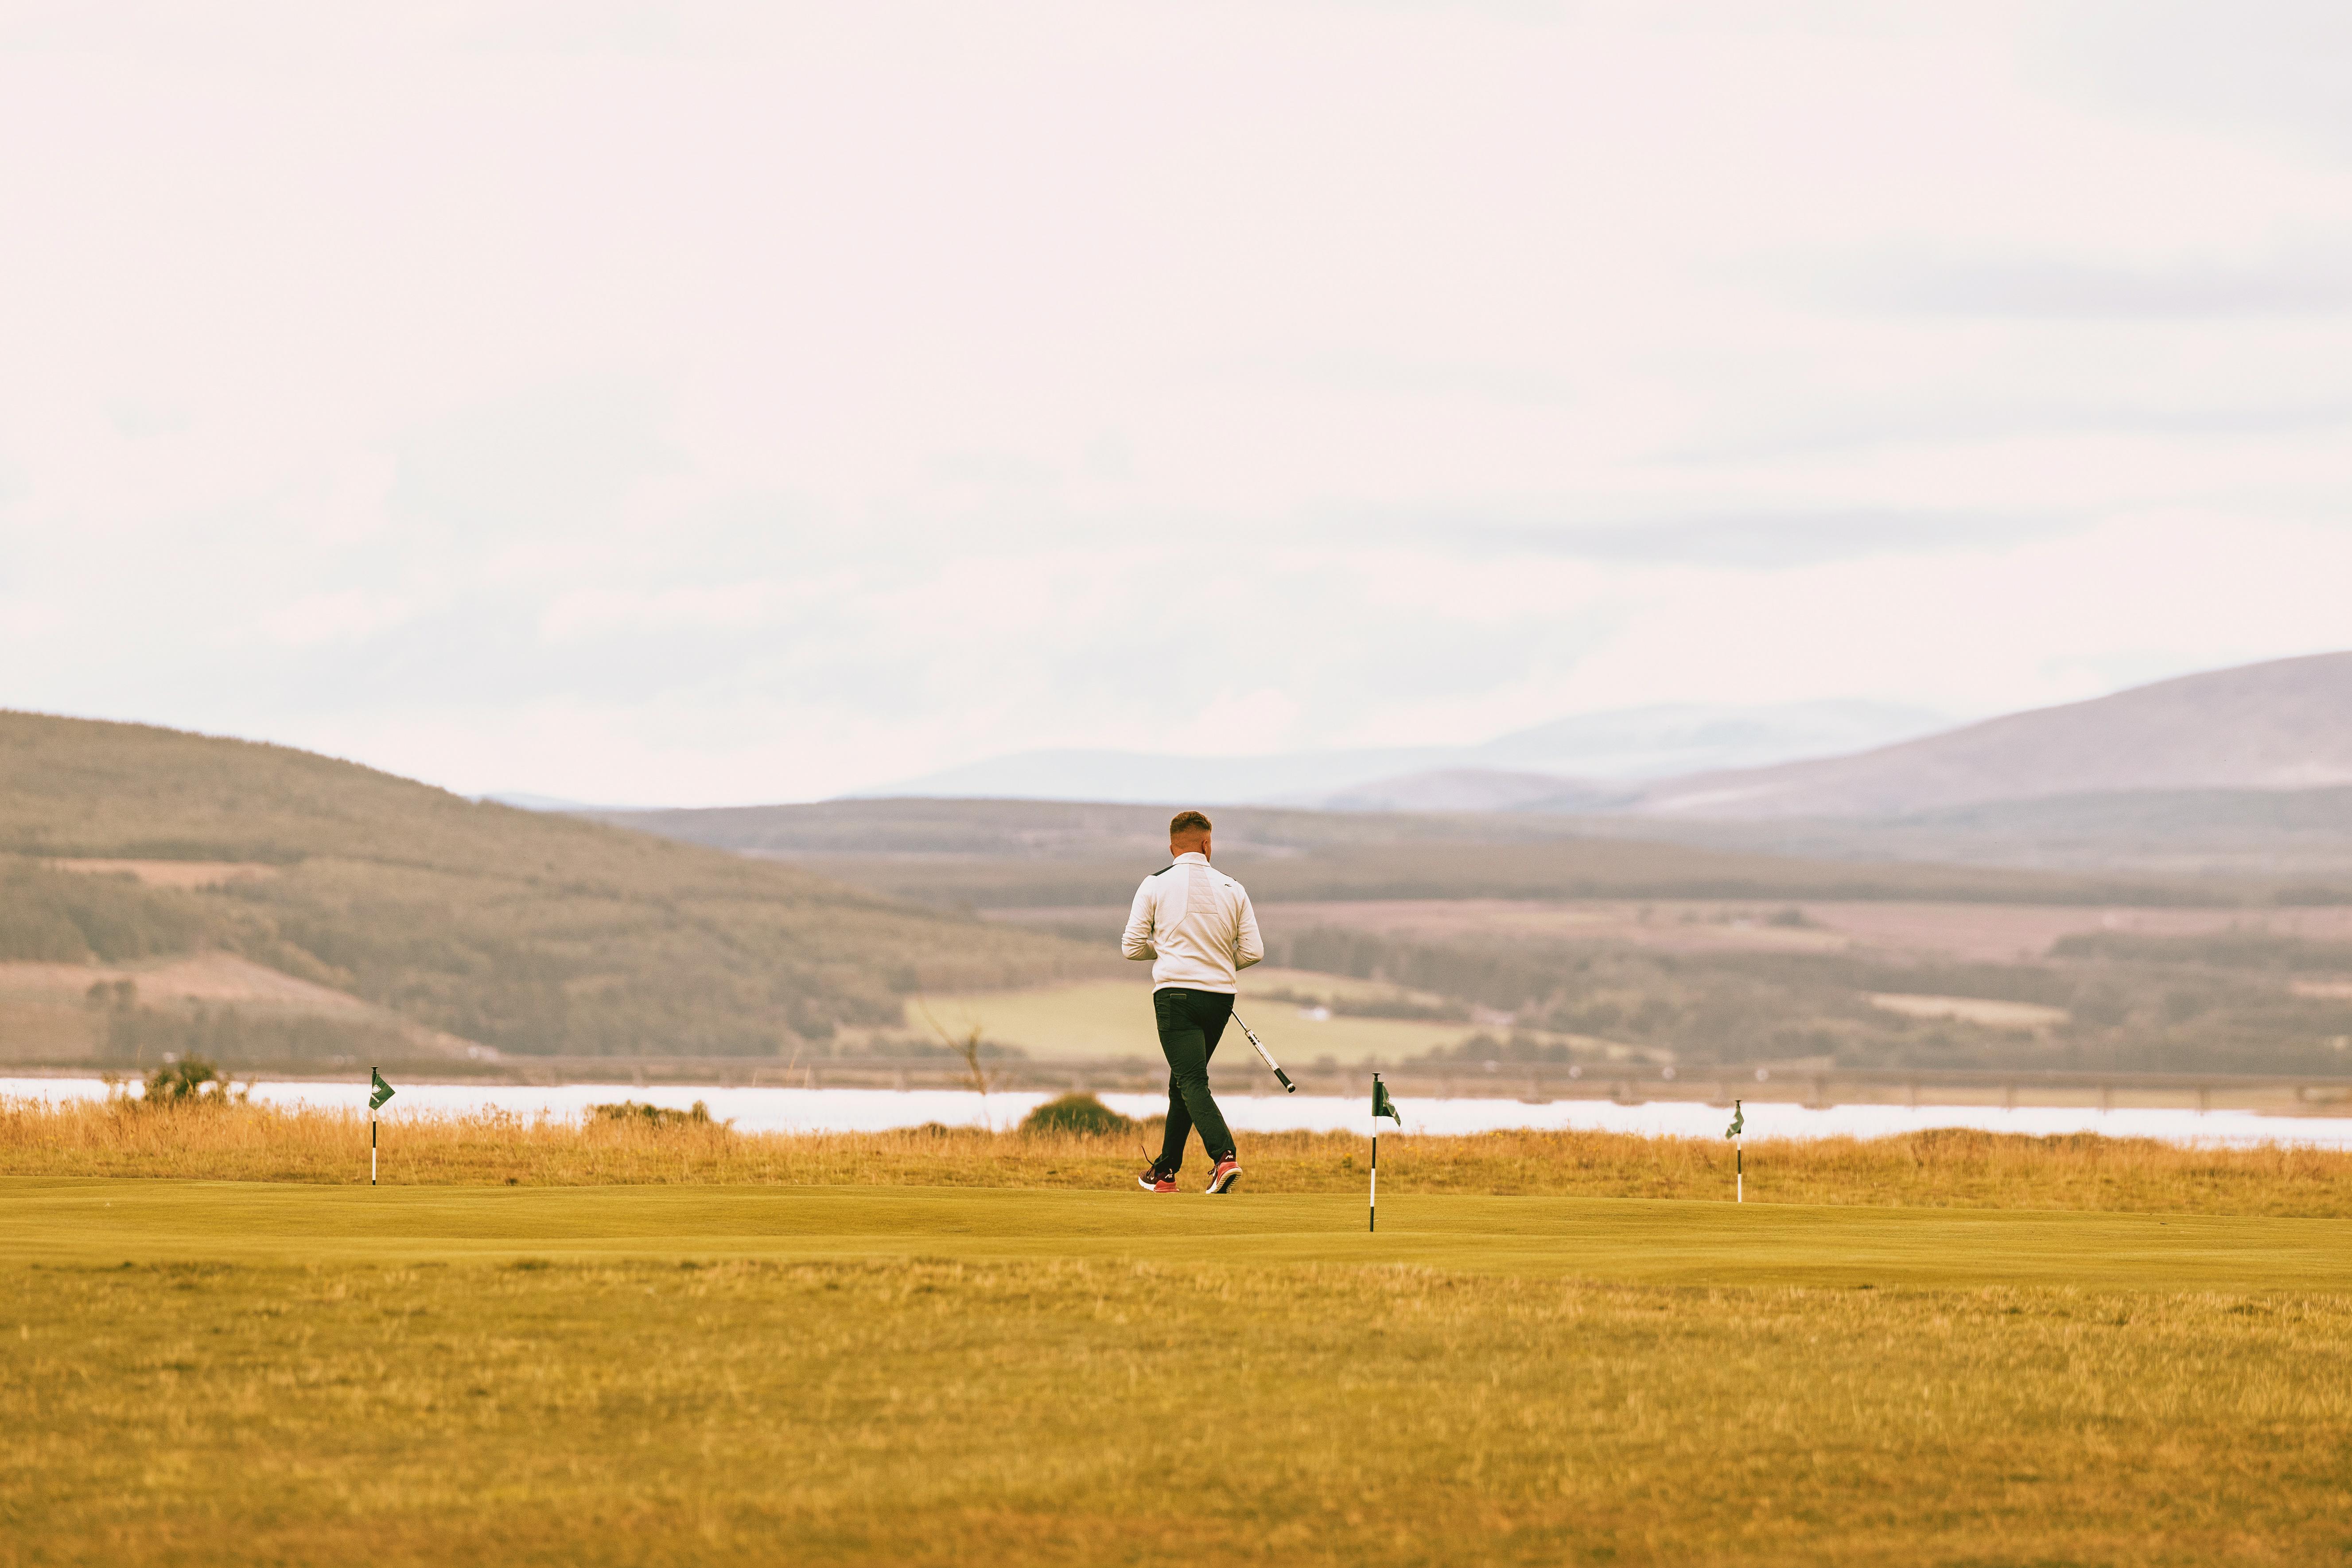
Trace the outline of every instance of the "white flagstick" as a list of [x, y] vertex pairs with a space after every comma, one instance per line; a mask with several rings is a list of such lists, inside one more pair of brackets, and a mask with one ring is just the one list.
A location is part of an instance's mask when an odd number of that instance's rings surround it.
[[1744, 1110], [1742, 1101], [1735, 1099], [1735, 1115], [1724, 1136], [1735, 1142], [1735, 1202], [1744, 1204]]
[[1370, 1121], [1372, 1146], [1370, 1192], [1368, 1205], [1368, 1231], [1377, 1231], [1377, 1185], [1378, 1121], [1382, 1115], [1390, 1116], [1396, 1120], [1402, 1129], [1402, 1118], [1387, 1097], [1379, 1074], [1373, 1074], [1373, 1112]]
[[370, 1180], [372, 1187], [377, 1184], [378, 1148], [377, 1121], [381, 1104], [395, 1093], [381, 1078], [380, 1069], [372, 1067], [371, 1075], [369, 1106], [371, 1116], [371, 1163]]

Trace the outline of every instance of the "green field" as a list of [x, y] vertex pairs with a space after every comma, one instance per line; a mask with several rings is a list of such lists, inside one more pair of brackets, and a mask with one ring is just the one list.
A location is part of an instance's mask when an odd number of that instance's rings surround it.
[[1367, 1237], [1356, 1197], [1257, 1193], [1214, 1203], [1114, 1192], [903, 1188], [386, 1187], [25, 1177], [0, 1179], [0, 1563], [2324, 1563], [2352, 1554], [2352, 1221], [1402, 1194]]
[[324, 1189], [293, 1184], [9, 1178], [0, 1242], [11, 1261], [49, 1264], [417, 1262], [696, 1258], [787, 1262], [895, 1258], [1178, 1263], [1205, 1258], [1255, 1267], [1375, 1265], [1651, 1284], [1956, 1288], [2069, 1285], [2118, 1289], [2352, 1291], [2352, 1223], [2334, 1219], [1881, 1209], [1689, 1201], [1391, 1194], [1382, 1231], [1365, 1235], [1366, 1210], [1354, 1195], [1254, 1194], [1248, 1203], [1150, 1202], [1139, 1193], [963, 1188], [425, 1187]]
[[[990, 1041], [1018, 1047], [1032, 1058], [1043, 1060], [1130, 1057], [1156, 1063], [1163, 1060], [1151, 1012], [1149, 966], [1137, 963], [1132, 978], [1080, 981], [1020, 990], [928, 995], [908, 1002], [906, 1016], [909, 1028], [927, 1031], [931, 1022], [958, 1037], [975, 1027]], [[1343, 1065], [1400, 1060], [1437, 1048], [1450, 1048], [1482, 1033], [1478, 1026], [1465, 1022], [1363, 1016], [1341, 1012], [1318, 1021], [1303, 1016], [1297, 997], [1360, 1002], [1427, 995], [1397, 986], [1325, 973], [1261, 966], [1241, 973], [1236, 1008], [1287, 1062], [1304, 1066], [1326, 1057]], [[1249, 1051], [1237, 1028], [1225, 1037], [1232, 1047]]]

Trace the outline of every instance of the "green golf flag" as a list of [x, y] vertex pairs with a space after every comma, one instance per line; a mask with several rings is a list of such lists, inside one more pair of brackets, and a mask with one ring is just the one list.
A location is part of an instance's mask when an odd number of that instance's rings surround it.
[[372, 1068], [373, 1088], [369, 1100], [369, 1107], [372, 1111], [378, 1110], [396, 1092], [382, 1077], [380, 1071]]
[[1740, 1101], [1735, 1100], [1735, 1115], [1724, 1136], [1727, 1139], [1737, 1138], [1742, 1133], [1744, 1127], [1744, 1111]]
[[1394, 1119], [1401, 1130], [1402, 1123], [1402, 1116], [1395, 1107], [1379, 1076], [1375, 1074], [1373, 1089], [1371, 1115], [1374, 1121], [1383, 1116]]

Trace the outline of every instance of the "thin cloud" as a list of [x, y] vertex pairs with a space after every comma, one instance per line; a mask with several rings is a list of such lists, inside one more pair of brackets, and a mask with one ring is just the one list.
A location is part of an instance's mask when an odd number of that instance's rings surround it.
[[2331, 314], [2352, 309], [2352, 247], [2303, 247], [2252, 262], [2192, 260], [2154, 265], [2101, 263], [2051, 257], [1979, 258], [1896, 255], [1827, 269], [1807, 290], [1822, 304], [1853, 310], [1898, 313], [2084, 321], [2191, 320]]
[[2065, 91], [2159, 124], [2189, 122], [2275, 142], [2306, 154], [2352, 161], [2352, 13], [2336, 0], [2239, 0], [2221, 7], [2198, 0], [2079, 0], [2028, 15], [2027, 47], [2038, 68]]
[[1787, 510], [1758, 510], [1675, 514], [1600, 523], [1549, 521], [1534, 517], [1402, 512], [1366, 530], [1395, 541], [1439, 530], [1458, 548], [1480, 553], [1643, 566], [1666, 565], [1741, 571], [1779, 571], [1895, 555], [1929, 554], [1958, 550], [1992, 551], [2082, 527], [2074, 518], [1877, 509]]
[[1970, 446], [2020, 440], [2057, 440], [2084, 436], [2157, 437], [2226, 440], [2297, 437], [2352, 426], [2352, 399], [2264, 405], [2243, 402], [2180, 405], [2056, 403], [2022, 397], [1966, 404], [1924, 400], [1856, 402], [1850, 406], [1821, 405], [1777, 416], [1762, 408], [1745, 411], [1753, 427], [1741, 433], [1724, 433], [1660, 455], [1661, 462], [1701, 468], [1899, 446]]

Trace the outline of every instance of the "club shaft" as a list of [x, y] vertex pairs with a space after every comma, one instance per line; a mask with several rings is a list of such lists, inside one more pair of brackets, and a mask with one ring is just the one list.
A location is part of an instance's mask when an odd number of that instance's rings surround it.
[[1264, 1062], [1272, 1071], [1287, 1092], [1296, 1093], [1297, 1087], [1247, 1024], [1235, 1014], [1234, 1018]]

